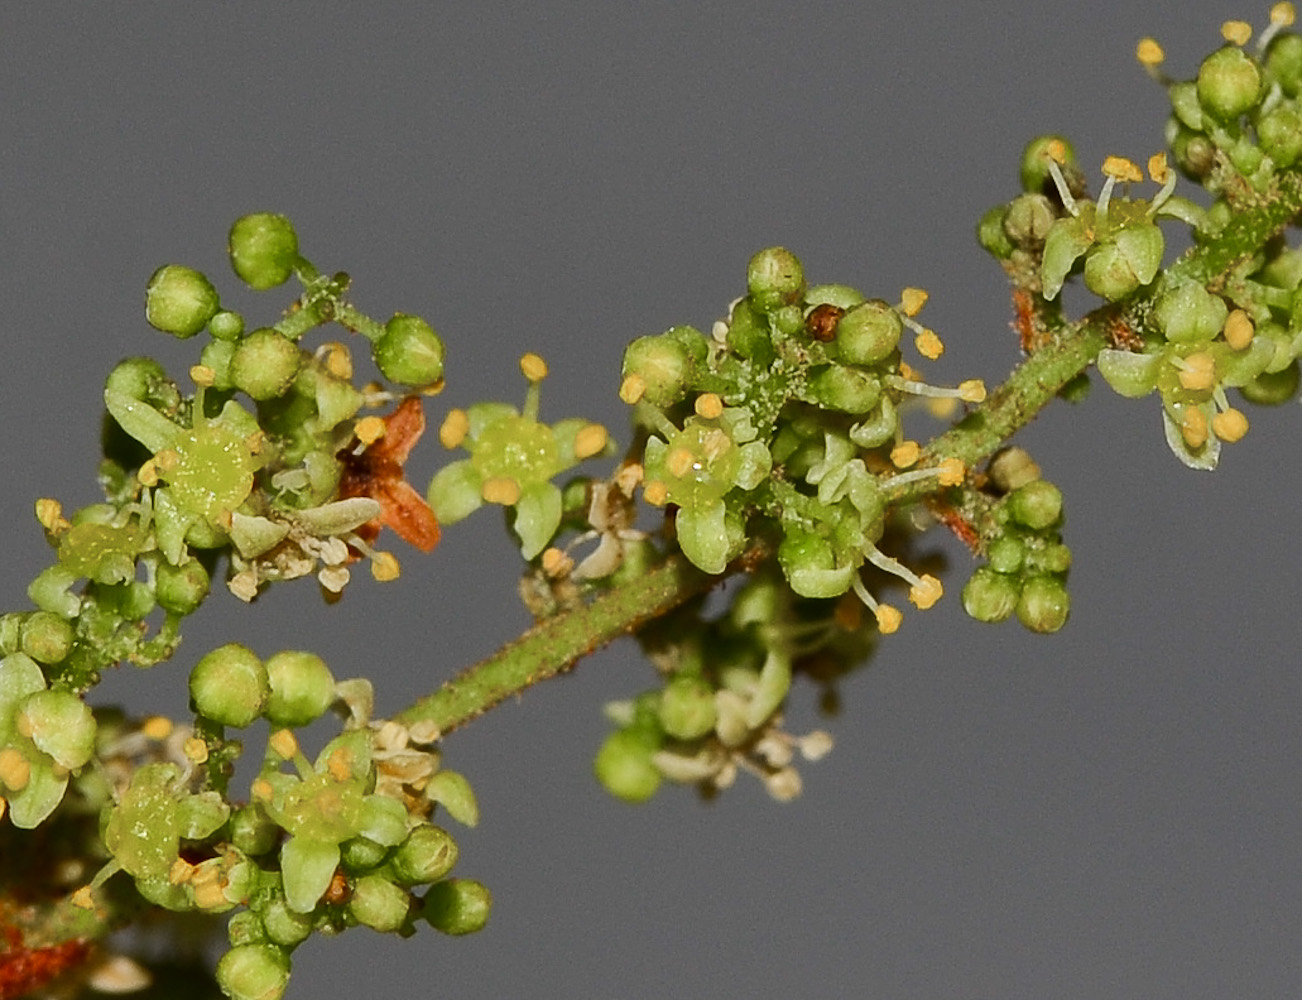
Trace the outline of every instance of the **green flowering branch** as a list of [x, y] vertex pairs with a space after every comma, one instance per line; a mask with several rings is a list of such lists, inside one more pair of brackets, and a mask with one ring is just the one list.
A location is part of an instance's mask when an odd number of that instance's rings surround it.
[[[283, 996], [296, 948], [311, 935], [362, 926], [407, 937], [423, 923], [454, 937], [485, 926], [492, 898], [480, 882], [451, 876], [459, 851], [444, 819], [472, 828], [480, 816], [468, 779], [444, 765], [444, 738], [513, 694], [560, 673], [616, 637], [633, 636], [656, 670], [652, 687], [605, 707], [613, 728], [594, 757], [595, 777], [617, 798], [644, 802], [667, 781], [716, 795], [747, 774], [782, 802], [801, 793], [800, 761], [816, 761], [832, 747], [827, 732], [791, 733], [784, 719], [794, 684], [808, 681], [833, 708], [837, 684], [906, 621], [893, 592], [923, 613], [944, 597], [944, 585], [914, 548], [927, 513], [967, 543], [977, 561], [960, 594], [970, 617], [1054, 633], [1070, 616], [1063, 494], [1010, 439], [1056, 397], [1074, 398], [1092, 366], [1123, 397], [1158, 396], [1162, 434], [1179, 463], [1209, 472], [1250, 427], [1240, 403], [1269, 406], [1297, 399], [1302, 351], [1302, 250], [1286, 241], [1302, 210], [1302, 45], [1289, 4], [1278, 4], [1252, 52], [1250, 26], [1231, 21], [1192, 81], [1167, 79], [1156, 41], [1141, 42], [1139, 60], [1170, 94], [1169, 150], [1139, 164], [1107, 156], [1097, 196], [1064, 138], [1040, 137], [1023, 152], [1020, 193], [979, 220], [977, 238], [1008, 275], [1024, 359], [993, 392], [977, 379], [933, 385], [922, 370], [946, 348], [920, 317], [929, 296], [916, 286], [878, 298], [841, 283], [811, 284], [793, 252], [772, 246], [749, 259], [743, 293], [706, 332], [684, 325], [633, 340], [611, 385], [630, 408], [633, 437], [619, 462], [608, 430], [580, 416], [544, 420], [541, 357], [523, 355], [524, 404], [488, 400], [443, 413], [437, 440], [463, 455], [443, 466], [423, 493], [407, 482], [403, 465], [425, 431], [426, 406], [443, 386], [444, 343], [425, 319], [400, 312], [378, 321], [352, 302], [348, 274], [323, 272], [303, 255], [289, 220], [264, 212], [237, 219], [228, 236], [233, 272], [255, 290], [301, 285], [289, 308], [263, 326], [246, 325], [205, 275], [183, 265], [162, 266], [147, 283], [146, 320], [182, 340], [207, 334], [195, 364], [178, 380], [151, 358], [127, 358], [105, 380], [104, 500], [68, 514], [50, 497], [34, 510], [54, 554], [27, 591], [33, 607], [0, 617], [0, 1000], [32, 991], [88, 956], [87, 942], [153, 908], [225, 918], [228, 948], [215, 970], [221, 989], [237, 1000]], [[332, 602], [365, 565], [378, 586], [404, 575], [388, 536], [429, 554], [445, 530], [486, 505], [506, 508], [525, 568], [520, 591], [536, 625], [391, 719], [376, 717], [371, 680], [338, 677], [310, 650], [259, 653], [233, 641], [200, 655], [189, 669], [189, 712], [176, 719], [89, 708], [83, 696], [119, 663], [155, 668], [175, 656], [185, 623], [220, 582], [241, 602], [295, 579], [312, 578]], [[359, 380], [347, 342], [307, 343], [329, 324], [356, 335], [383, 382]], [[923, 406], [952, 425], [926, 443], [909, 437], [902, 415]], [[1065, 316], [1060, 292], [1077, 281], [1104, 303], [1076, 320]], [[1166, 267], [1164, 226], [1184, 225], [1194, 246]], [[1177, 193], [1179, 173], [1209, 193], [1206, 208]], [[251, 751], [257, 774], [241, 784], [235, 765]], [[255, 746], [248, 728], [263, 719], [268, 735]]]

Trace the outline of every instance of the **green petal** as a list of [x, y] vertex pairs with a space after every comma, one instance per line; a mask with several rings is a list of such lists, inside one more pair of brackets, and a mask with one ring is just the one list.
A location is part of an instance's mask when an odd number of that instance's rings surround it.
[[1087, 228], [1078, 218], [1057, 219], [1046, 237], [1041, 267], [1042, 294], [1045, 299], [1051, 300], [1057, 296], [1066, 278], [1079, 258], [1088, 250], [1093, 241], [1087, 234]]
[[726, 567], [729, 554], [729, 542], [726, 524], [726, 507], [721, 499], [692, 506], [681, 508], [676, 516], [675, 525], [679, 546], [690, 561], [705, 572], [713, 574], [722, 573]]
[[33, 829], [45, 820], [59, 804], [69, 783], [66, 772], [56, 776], [54, 767], [46, 761], [34, 762], [29, 760], [30, 776], [27, 785], [19, 792], [8, 797], [8, 814], [14, 826], [23, 829]]
[[515, 506], [514, 530], [521, 541], [521, 552], [526, 561], [540, 554], [555, 534], [559, 526], [562, 514], [562, 495], [560, 489], [549, 481], [533, 483], [524, 488]]
[[123, 430], [151, 451], [155, 453], [171, 446], [183, 430], [153, 407], [122, 392], [106, 389], [104, 395], [106, 405], [110, 413]]
[[453, 524], [463, 519], [483, 505], [482, 492], [482, 478], [469, 459], [451, 463], [439, 471], [434, 477], [427, 492], [427, 499], [439, 522], [445, 525]]
[[283, 884], [287, 903], [292, 910], [299, 913], [308, 913], [314, 910], [318, 902], [329, 886], [340, 860], [340, 850], [338, 844], [296, 836], [291, 838], [282, 846], [280, 854]]

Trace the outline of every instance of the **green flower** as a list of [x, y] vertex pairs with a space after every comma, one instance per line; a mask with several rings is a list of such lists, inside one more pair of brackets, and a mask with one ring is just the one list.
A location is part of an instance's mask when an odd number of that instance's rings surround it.
[[506, 403], [484, 403], [450, 411], [440, 430], [440, 441], [448, 448], [463, 447], [471, 456], [444, 467], [434, 476], [426, 496], [439, 521], [447, 525], [459, 521], [487, 502], [515, 508], [514, 530], [521, 541], [521, 552], [527, 560], [540, 554], [559, 528], [563, 506], [560, 488], [551, 482], [552, 477], [586, 459], [612, 450], [605, 428], [581, 419], [567, 419], [550, 426], [538, 421], [539, 386], [546, 373], [545, 363], [535, 354], [525, 354], [520, 365], [529, 385], [523, 412]]

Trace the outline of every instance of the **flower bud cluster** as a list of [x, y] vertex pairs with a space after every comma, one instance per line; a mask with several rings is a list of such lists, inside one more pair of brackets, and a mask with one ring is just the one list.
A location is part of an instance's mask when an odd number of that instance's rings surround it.
[[787, 249], [771, 248], [754, 255], [747, 270], [748, 289], [707, 337], [688, 326], [635, 340], [626, 351], [620, 394], [645, 430], [643, 495], [648, 502], [670, 508], [676, 542], [688, 559], [707, 573], [720, 573], [754, 538], [777, 538], [777, 562], [792, 591], [804, 597], [830, 599], [854, 591], [874, 611], [883, 632], [899, 627], [899, 611], [877, 603], [858, 576], [869, 563], [907, 581], [915, 605], [927, 609], [941, 596], [936, 578], [917, 575], [876, 548], [885, 526], [887, 488], [914, 482], [931, 482], [937, 490], [961, 484], [966, 473], [958, 460], [918, 468], [919, 446], [905, 437], [900, 410], [912, 399], [981, 402], [986, 390], [977, 379], [949, 389], [928, 385], [904, 358], [906, 333], [912, 333], [911, 350], [930, 360], [944, 350], [939, 337], [915, 319], [928, 297], [921, 289], [906, 288], [895, 305], [841, 285], [807, 286], [800, 261]]
[[[125, 871], [144, 900], [170, 910], [231, 914], [228, 931], [231, 949], [218, 965], [218, 978], [229, 996], [279, 996], [289, 975], [292, 951], [316, 929], [330, 934], [358, 924], [407, 936], [421, 919], [450, 934], [468, 933], [482, 927], [488, 915], [489, 893], [475, 881], [448, 879], [459, 853], [454, 839], [431, 819], [439, 805], [457, 821], [474, 826], [479, 810], [465, 777], [441, 767], [437, 732], [369, 718], [374, 693], [366, 680], [336, 682], [324, 661], [309, 652], [285, 651], [264, 660], [245, 647], [230, 643], [202, 657], [190, 675], [191, 700], [199, 717], [198, 730], [143, 757], [137, 741], [114, 732], [101, 749], [105, 770], [118, 784], [105, 799], [102, 829], [110, 860], [73, 901], [91, 908], [110, 877]], [[240, 745], [222, 737], [222, 726], [245, 727], [261, 717], [271, 724], [263, 761], [245, 802], [230, 798], [225, 785]], [[310, 762], [295, 731], [318, 721], [332, 706], [346, 718], [343, 728]], [[62, 743], [48, 752], [67, 754], [76, 727], [66, 724]], [[157, 742], [171, 734], [151, 722]]]
[[[1002, 622], [1015, 614], [1020, 622], [1033, 632], [1054, 633], [1065, 625], [1071, 606], [1065, 580], [1071, 563], [1071, 552], [1062, 541], [1062, 494], [1056, 486], [1040, 477], [1034, 462], [1006, 462], [998, 455], [989, 474], [994, 487], [1008, 490], [984, 513], [982, 532], [986, 562], [975, 569], [962, 591], [963, 608], [971, 617], [984, 622]], [[1004, 457], [1021, 451], [1010, 448]]]
[[[860, 628], [857, 613], [848, 621], [829, 602], [796, 596], [776, 569], [754, 574], [733, 594], [723, 615], [705, 617], [698, 606], [688, 606], [638, 632], [638, 640], [660, 672], [660, 688], [607, 706], [607, 714], [618, 726], [601, 745], [593, 765], [597, 778], [610, 793], [631, 803], [648, 800], [665, 781], [693, 785], [709, 797], [733, 785], [739, 773], [756, 776], [773, 799], [787, 802], [799, 795], [803, 784], [797, 762], [818, 760], [832, 748], [832, 738], [820, 729], [798, 737], [783, 727], [783, 711], [794, 676], [805, 673], [828, 682], [825, 667], [834, 661], [842, 672], [861, 660], [871, 648], [873, 630]], [[847, 608], [863, 610], [855, 599], [847, 596]]]

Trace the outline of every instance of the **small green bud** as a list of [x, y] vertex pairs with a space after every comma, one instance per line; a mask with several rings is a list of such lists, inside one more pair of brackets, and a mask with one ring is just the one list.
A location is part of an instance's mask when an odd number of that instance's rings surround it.
[[383, 933], [395, 932], [405, 924], [411, 905], [411, 899], [406, 891], [379, 875], [362, 876], [356, 881], [348, 906], [349, 912], [358, 922]]
[[695, 366], [688, 350], [678, 339], [664, 335], [639, 337], [626, 347], [622, 367], [622, 376], [626, 380], [633, 376], [641, 380], [642, 398], [654, 407], [665, 408], [681, 400], [686, 394]]
[[1048, 573], [1055, 574], [1064, 574], [1070, 569], [1072, 558], [1070, 548], [1064, 544], [1053, 542], [1029, 553], [1026, 562], [1026, 572], [1030, 574]]
[[70, 622], [60, 615], [47, 611], [38, 611], [31, 614], [23, 623], [21, 635], [21, 650], [39, 663], [54, 664], [62, 662], [71, 650], [75, 637], [75, 632]]
[[1302, 36], [1291, 32], [1279, 35], [1271, 42], [1266, 54], [1266, 68], [1269, 75], [1278, 83], [1285, 94], [1290, 98], [1296, 98], [1302, 89]]
[[265, 713], [271, 725], [283, 727], [297, 727], [306, 725], [323, 715], [335, 701], [335, 680], [325, 662], [318, 656], [310, 652], [282, 651], [267, 659], [265, 665], [270, 687]]
[[219, 310], [208, 322], [209, 332], [214, 339], [228, 342], [237, 340], [244, 333], [244, 321], [242, 315], [236, 312], [225, 310]]
[[146, 290], [146, 320], [155, 328], [183, 339], [191, 337], [200, 332], [219, 308], [219, 298], [217, 292], [205, 276], [196, 270], [178, 265], [166, 265], [153, 273]]
[[283, 898], [275, 897], [270, 900], [262, 914], [262, 921], [267, 938], [273, 943], [290, 949], [305, 940], [312, 933], [314, 921], [311, 914], [300, 914], [291, 909]]
[[227, 941], [233, 947], [262, 943], [268, 938], [263, 922], [259, 915], [251, 911], [245, 910], [232, 915], [227, 924]]
[[290, 277], [299, 261], [297, 236], [289, 220], [283, 216], [267, 213], [246, 215], [235, 222], [229, 234], [228, 247], [232, 267], [239, 278], [255, 289], [262, 290], [280, 285]]
[[1032, 194], [1044, 194], [1054, 187], [1049, 167], [1048, 149], [1052, 146], [1057, 146], [1065, 155], [1064, 171], [1078, 168], [1074, 150], [1070, 143], [1062, 136], [1049, 134], [1037, 137], [1031, 140], [1024, 149], [1020, 167], [1020, 177], [1023, 191]]
[[412, 830], [405, 841], [396, 849], [390, 863], [394, 877], [406, 886], [431, 883], [447, 875], [455, 865], [459, 851], [454, 839], [442, 828], [430, 825], [421, 825]]
[[713, 688], [701, 676], [679, 674], [668, 683], [663, 691], [659, 708], [659, 720], [665, 732], [674, 739], [693, 740], [705, 735], [713, 730], [717, 714]]
[[491, 906], [491, 895], [488, 889], [479, 882], [465, 879], [450, 879], [433, 885], [424, 897], [422, 915], [436, 929], [450, 935], [462, 935], [478, 931], [486, 924]]
[[158, 566], [155, 576], [155, 594], [158, 604], [171, 614], [188, 615], [198, 608], [209, 592], [210, 577], [203, 564], [196, 559], [191, 558], [179, 567], [164, 562]]
[[1240, 47], [1226, 46], [1208, 56], [1200, 66], [1197, 77], [1197, 92], [1200, 104], [1207, 113], [1223, 122], [1228, 122], [1249, 111], [1256, 103], [1261, 87], [1261, 75], [1255, 63]]
[[254, 857], [266, 854], [278, 844], [280, 828], [257, 804], [252, 804], [236, 809], [229, 820], [229, 837], [232, 845], [245, 854]]
[[152, 358], [137, 357], [123, 360], [112, 369], [105, 383], [106, 393], [117, 393], [136, 401], [148, 403], [152, 406], [158, 405], [168, 408], [180, 403], [180, 395], [161, 364]]
[[1302, 115], [1296, 107], [1290, 104], [1279, 106], [1260, 118], [1257, 124], [1257, 135], [1263, 151], [1269, 155], [1277, 166], [1286, 167], [1293, 165], [1302, 155]]
[[1003, 448], [993, 456], [988, 465], [988, 475], [994, 486], [1003, 492], [1009, 492], [1041, 478], [1041, 470], [1038, 464], [1025, 449], [1015, 445]]
[[1274, 372], [1263, 373], [1242, 386], [1238, 389], [1245, 399], [1257, 405], [1281, 405], [1297, 397], [1299, 385], [1299, 367], [1296, 359], [1285, 368]]
[[840, 365], [826, 365], [814, 370], [809, 379], [809, 390], [811, 398], [825, 408], [853, 414], [864, 414], [873, 409], [881, 395], [880, 382], [867, 372]]
[[1017, 616], [1024, 626], [1033, 631], [1041, 633], [1057, 632], [1066, 623], [1070, 608], [1070, 600], [1065, 586], [1055, 576], [1041, 575], [1032, 577], [1023, 584], [1021, 595], [1017, 605]]
[[1153, 310], [1153, 319], [1168, 341], [1175, 343], [1188, 343], [1213, 339], [1224, 326], [1229, 311], [1223, 299], [1210, 293], [1198, 282], [1184, 282], [1163, 291], [1158, 297]]
[[1181, 126], [1176, 129], [1169, 141], [1176, 164], [1186, 175], [1200, 183], [1211, 173], [1216, 161], [1216, 147], [1213, 141], [1204, 135]]
[[1010, 240], [1017, 246], [1033, 247], [1043, 243], [1056, 219], [1056, 213], [1053, 204], [1046, 196], [1039, 194], [1023, 194], [1009, 203], [1004, 219], [1004, 229]]
[[270, 944], [250, 944], [237, 946], [224, 954], [217, 964], [216, 978], [224, 994], [231, 1000], [279, 1000], [284, 995], [290, 976], [291, 962], [283, 950]]
[[903, 323], [897, 311], [883, 300], [873, 298], [848, 310], [838, 321], [835, 338], [841, 359], [848, 364], [873, 365], [886, 359], [896, 350], [903, 331]]
[[232, 384], [256, 400], [263, 401], [279, 396], [289, 389], [302, 364], [302, 353], [295, 342], [269, 327], [253, 331], [238, 343], [229, 361], [229, 377]]
[[761, 311], [772, 313], [784, 306], [798, 303], [805, 288], [802, 264], [794, 254], [782, 247], [772, 247], [759, 252], [752, 257], [748, 265], [747, 274], [748, 291], [753, 302]]
[[603, 743], [595, 758], [594, 769], [597, 778], [610, 794], [629, 802], [642, 802], [652, 798], [663, 779], [651, 758], [657, 747], [654, 740], [639, 730], [623, 729], [611, 733]]
[[1026, 545], [1018, 539], [1010, 536], [1004, 536], [995, 540], [988, 545], [987, 556], [990, 568], [999, 573], [1008, 574], [1017, 573], [1021, 567], [1026, 554]]
[[270, 693], [267, 671], [260, 659], [249, 648], [230, 642], [210, 652], [200, 659], [190, 675], [189, 688], [193, 708], [200, 714], [220, 724], [241, 727], [249, 725], [262, 713]]
[[1164, 237], [1156, 224], [1144, 223], [1117, 231], [1109, 240], [1094, 245], [1086, 255], [1084, 273], [1085, 286], [1096, 294], [1110, 301], [1118, 301], [1151, 282], [1159, 269], [1164, 251]]
[[1063, 498], [1060, 490], [1050, 482], [1040, 479], [1022, 486], [1010, 493], [1005, 500], [1010, 516], [1019, 523], [1033, 530], [1042, 530], [1055, 524], [1061, 515]]
[[373, 358], [382, 375], [389, 381], [408, 386], [421, 387], [432, 385], [442, 379], [444, 370], [444, 345], [431, 326], [421, 318], [413, 315], [396, 314], [385, 323], [385, 333], [373, 344]]
[[979, 245], [998, 260], [1007, 260], [1012, 254], [1015, 248], [1005, 229], [1005, 220], [1008, 210], [1007, 204], [999, 204], [987, 210], [978, 222], [976, 233]]
[[1005, 621], [1017, 609], [1021, 588], [1017, 579], [996, 571], [991, 566], [981, 566], [976, 569], [963, 588], [962, 601], [966, 613], [975, 620], [990, 623]]
[[356, 874], [368, 873], [382, 864], [389, 852], [389, 848], [364, 836], [356, 836], [344, 842], [341, 846], [341, 865], [347, 872]]

